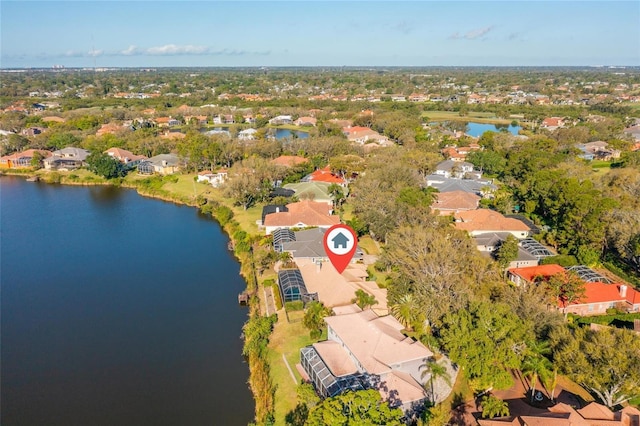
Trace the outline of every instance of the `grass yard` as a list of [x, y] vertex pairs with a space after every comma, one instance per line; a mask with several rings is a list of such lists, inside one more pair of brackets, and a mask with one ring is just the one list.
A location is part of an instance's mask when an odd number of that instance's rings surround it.
[[176, 183], [170, 182], [164, 184], [163, 189], [176, 194], [193, 199], [200, 195], [209, 194], [213, 188], [209, 185], [206, 185], [202, 183], [194, 182], [195, 174], [186, 174], [184, 175], [173, 175], [179, 179]]
[[363, 236], [358, 239], [358, 244], [367, 254], [374, 255], [379, 255], [380, 251], [379, 247], [373, 239], [369, 236]]
[[[283, 310], [278, 312], [278, 320], [270, 337], [269, 349], [269, 363], [271, 370], [271, 376], [276, 389], [275, 402], [275, 425], [285, 425], [285, 417], [287, 413], [294, 409], [297, 403], [297, 395], [296, 388], [302, 379], [294, 366], [300, 362], [300, 349], [314, 342], [309, 335], [309, 331], [303, 326], [302, 322], [288, 323]], [[283, 360], [283, 353], [296, 379], [295, 384]], [[321, 339], [327, 338], [325, 333]]]
[[422, 115], [423, 118], [428, 118], [428, 121], [464, 121], [468, 122], [470, 121], [489, 124], [509, 124], [514, 120], [508, 119], [497, 118], [494, 113], [488, 112], [470, 112], [464, 116], [460, 116], [459, 112], [449, 111], [425, 111]]

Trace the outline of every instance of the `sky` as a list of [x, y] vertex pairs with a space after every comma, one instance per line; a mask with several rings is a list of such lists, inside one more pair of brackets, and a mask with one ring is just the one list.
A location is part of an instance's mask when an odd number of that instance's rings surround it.
[[0, 67], [7, 68], [66, 66], [71, 67], [306, 66], [551, 66], [640, 65], [640, 1], [406, 1], [133, 1], [19, 1], [1, 0], [0, 5]]

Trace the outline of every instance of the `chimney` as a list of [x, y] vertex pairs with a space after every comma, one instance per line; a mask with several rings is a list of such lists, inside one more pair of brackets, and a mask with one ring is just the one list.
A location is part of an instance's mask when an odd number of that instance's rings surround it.
[[279, 213], [280, 211], [280, 207], [276, 206], [276, 213]]
[[169, 164], [167, 162], [166, 160], [162, 160], [162, 166], [165, 167]]
[[620, 293], [620, 296], [623, 298], [625, 298], [627, 294], [627, 286], [625, 285], [620, 285], [619, 289]]

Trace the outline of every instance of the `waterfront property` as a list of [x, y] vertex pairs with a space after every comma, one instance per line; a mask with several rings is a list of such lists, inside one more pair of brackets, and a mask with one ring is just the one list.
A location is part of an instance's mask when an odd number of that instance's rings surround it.
[[45, 150], [29, 149], [24, 151], [15, 153], [1, 157], [0, 160], [0, 166], [8, 168], [25, 168], [32, 167], [32, 161], [36, 152], [40, 154], [41, 158], [44, 159], [52, 156], [52, 152]]
[[150, 158], [142, 162], [138, 166], [138, 173], [150, 175], [156, 173], [163, 175], [169, 175], [178, 172], [180, 168], [180, 161], [178, 156], [174, 154], [161, 154]]
[[[430, 386], [424, 386], [431, 381], [430, 374], [423, 374], [425, 365], [436, 360], [433, 353], [420, 342], [402, 334], [403, 327], [393, 316], [379, 316], [371, 310], [363, 311], [353, 304], [349, 309], [341, 310], [339, 314], [324, 318], [328, 328], [328, 339], [306, 347], [301, 350], [301, 365], [318, 393], [323, 397], [335, 396], [349, 389], [360, 389], [373, 388], [378, 390], [383, 398], [393, 407], [398, 407], [409, 413], [422, 409], [426, 398], [438, 402], [444, 400], [451, 392], [451, 387], [441, 378], [433, 379], [433, 395]], [[446, 356], [437, 361], [447, 369], [453, 384], [457, 373]]]
[[85, 161], [90, 154], [88, 150], [72, 147], [67, 147], [53, 152], [51, 156], [43, 160], [44, 168], [48, 170], [59, 170], [63, 171], [68, 170], [73, 170], [87, 165]]
[[266, 235], [270, 235], [276, 228], [300, 228], [316, 226], [318, 227], [327, 228], [340, 223], [339, 217], [331, 214], [333, 209], [325, 203], [320, 203], [306, 200], [295, 203], [291, 203], [286, 206], [289, 211], [273, 213], [265, 215], [264, 224]]
[[130, 151], [119, 148], [111, 148], [104, 152], [114, 158], [124, 165], [128, 168], [134, 168], [144, 160], [148, 158], [143, 155], [138, 155], [134, 154]]
[[298, 269], [285, 269], [278, 272], [278, 282], [282, 303], [297, 301], [301, 300], [306, 302], [318, 300], [317, 293], [310, 293], [307, 289], [303, 278]]

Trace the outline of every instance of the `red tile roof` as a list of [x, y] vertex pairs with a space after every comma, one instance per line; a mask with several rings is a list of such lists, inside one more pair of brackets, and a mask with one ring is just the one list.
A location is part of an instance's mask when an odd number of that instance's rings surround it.
[[529, 227], [525, 224], [517, 219], [507, 218], [498, 212], [487, 209], [474, 210], [459, 212], [455, 214], [456, 221], [455, 226], [457, 229], [464, 230], [471, 232], [476, 231], [530, 231]]
[[520, 277], [529, 282], [533, 282], [534, 278], [540, 276], [546, 278], [559, 273], [564, 273], [565, 269], [561, 266], [556, 264], [547, 264], [549, 265], [530, 266], [532, 267], [515, 268], [509, 269], [509, 272]]
[[324, 168], [314, 171], [310, 176], [310, 181], [315, 182], [323, 182], [328, 183], [345, 184], [346, 180], [332, 173], [330, 167], [328, 166]]

